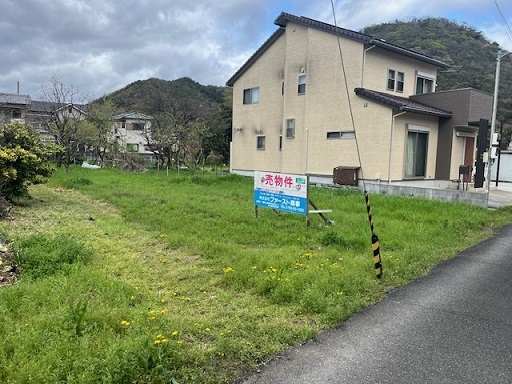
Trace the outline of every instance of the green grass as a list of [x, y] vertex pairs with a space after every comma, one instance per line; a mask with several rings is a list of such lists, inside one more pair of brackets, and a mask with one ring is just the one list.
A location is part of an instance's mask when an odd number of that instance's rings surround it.
[[495, 229], [512, 221], [512, 210], [508, 208], [492, 211], [467, 205], [389, 196], [370, 196], [374, 225], [380, 240], [384, 277], [375, 279], [370, 232], [363, 193], [337, 189], [310, 188], [311, 198], [319, 208], [334, 210], [327, 215], [336, 225], [327, 227], [319, 217], [311, 216], [311, 226], [306, 228], [304, 217], [260, 208], [257, 219], [252, 204], [253, 180], [231, 175], [224, 176], [158, 173], [132, 174], [110, 169], [91, 170], [75, 167], [67, 173], [58, 171], [47, 186], [32, 186], [30, 199], [21, 201], [13, 212], [14, 220], [0, 222], [0, 232], [11, 238], [23, 274], [18, 284], [0, 290], [0, 383], [74, 382], [79, 383], [217, 383], [233, 381], [284, 348], [301, 343], [323, 329], [330, 328], [384, 296], [386, 292], [428, 272], [433, 266], [491, 235]]

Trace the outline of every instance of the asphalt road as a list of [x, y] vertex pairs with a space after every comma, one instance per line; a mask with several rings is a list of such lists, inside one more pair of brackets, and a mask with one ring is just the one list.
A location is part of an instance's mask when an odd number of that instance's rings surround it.
[[408, 383], [451, 383], [512, 383], [512, 225], [504, 228], [494, 237], [461, 253], [457, 258], [442, 263], [428, 275], [392, 292], [383, 300], [351, 318], [334, 331], [321, 333], [313, 340], [301, 346], [284, 352], [257, 373], [244, 380], [245, 384], [288, 383], [298, 384], [327, 383]]

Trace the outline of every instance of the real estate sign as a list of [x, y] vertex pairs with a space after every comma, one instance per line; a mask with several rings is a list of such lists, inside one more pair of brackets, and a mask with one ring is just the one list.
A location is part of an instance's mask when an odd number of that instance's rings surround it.
[[308, 176], [255, 171], [254, 176], [254, 205], [304, 215], [308, 215]]

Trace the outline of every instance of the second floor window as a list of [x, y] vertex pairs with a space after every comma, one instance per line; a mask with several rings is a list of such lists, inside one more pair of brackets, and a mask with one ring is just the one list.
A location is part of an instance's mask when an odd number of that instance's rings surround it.
[[434, 91], [434, 81], [432, 78], [428, 78], [420, 75], [417, 76], [416, 85], [416, 94], [419, 94], [430, 93]]
[[144, 123], [134, 123], [133, 122], [132, 127], [133, 130], [142, 131], [144, 130]]
[[298, 78], [298, 94], [304, 94], [306, 90], [306, 75], [300, 75]]
[[259, 93], [259, 87], [256, 87], [252, 88], [244, 89], [243, 94], [243, 104], [254, 104], [259, 103], [260, 96]]
[[387, 89], [390, 90], [398, 92], [403, 92], [404, 88], [404, 73], [396, 70], [389, 69], [388, 72]]

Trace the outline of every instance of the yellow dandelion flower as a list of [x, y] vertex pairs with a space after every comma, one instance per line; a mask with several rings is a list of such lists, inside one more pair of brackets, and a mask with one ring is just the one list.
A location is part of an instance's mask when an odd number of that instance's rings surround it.
[[172, 332], [171, 334], [172, 336], [176, 336], [180, 333], [176, 330]]

